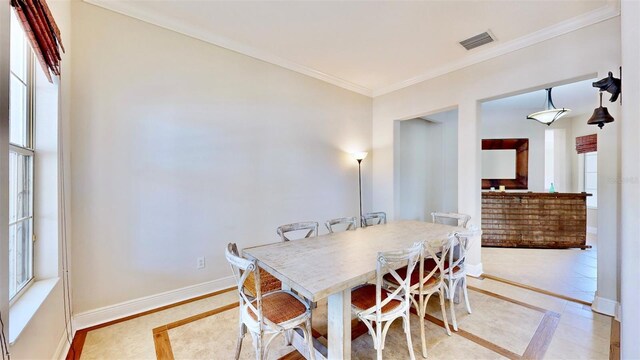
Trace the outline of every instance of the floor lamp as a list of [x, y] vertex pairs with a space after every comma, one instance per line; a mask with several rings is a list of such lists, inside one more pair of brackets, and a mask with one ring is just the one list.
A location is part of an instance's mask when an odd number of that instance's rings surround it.
[[367, 152], [358, 152], [352, 154], [355, 159], [357, 160], [358, 164], [359, 178], [358, 176], [359, 190], [359, 201], [360, 223], [360, 227], [363, 227], [363, 221], [362, 214], [363, 216], [362, 207], [362, 190], [361, 169], [361, 164], [362, 160], [366, 158], [368, 154]]

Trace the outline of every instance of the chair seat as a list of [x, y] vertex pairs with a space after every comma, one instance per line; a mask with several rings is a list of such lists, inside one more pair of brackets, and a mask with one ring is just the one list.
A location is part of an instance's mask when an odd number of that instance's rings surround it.
[[[410, 286], [419, 285], [420, 278], [419, 269], [415, 267], [411, 275]], [[386, 274], [383, 278], [386, 282], [396, 285], [399, 285], [398, 281], [390, 274]], [[397, 269], [397, 274], [404, 279], [406, 278], [407, 266]], [[426, 281], [424, 285], [428, 287], [436, 284], [437, 280], [435, 277], [431, 277]], [[425, 265], [424, 275], [428, 274], [430, 270], [426, 270], [426, 262]]]
[[[376, 285], [371, 284], [367, 284], [352, 290], [351, 295], [351, 302], [352, 306], [360, 310], [365, 310], [376, 306]], [[391, 311], [401, 305], [403, 302], [394, 299], [382, 307], [382, 313], [385, 313]], [[382, 289], [381, 296], [381, 301], [383, 301], [390, 295], [386, 290]]]
[[[260, 268], [260, 285], [261, 293], [266, 294], [274, 291], [281, 290], [281, 281], [276, 278], [264, 269]], [[256, 296], [255, 285], [255, 281], [253, 273], [250, 273], [245, 282], [245, 290], [251, 295], [255, 297]]]
[[[285, 291], [278, 291], [263, 295], [262, 300], [262, 311], [265, 318], [274, 323], [279, 324], [294, 319], [306, 313], [306, 305], [290, 293]], [[249, 315], [255, 320], [259, 319], [253, 311], [249, 309]], [[251, 304], [257, 308], [256, 300]]]

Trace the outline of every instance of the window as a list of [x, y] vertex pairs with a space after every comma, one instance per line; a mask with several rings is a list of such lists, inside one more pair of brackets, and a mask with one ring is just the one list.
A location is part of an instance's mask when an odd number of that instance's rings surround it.
[[587, 198], [587, 207], [592, 208], [597, 208], [597, 152], [592, 152], [584, 154], [584, 191], [591, 194], [593, 195]]
[[33, 56], [25, 35], [19, 22], [13, 13], [11, 20], [10, 61], [10, 101], [9, 198], [9, 295], [11, 300], [33, 280], [33, 173], [34, 160], [33, 139]]

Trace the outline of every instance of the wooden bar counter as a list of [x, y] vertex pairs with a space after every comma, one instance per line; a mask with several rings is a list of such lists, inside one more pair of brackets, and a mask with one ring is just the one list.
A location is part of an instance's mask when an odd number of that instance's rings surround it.
[[552, 248], [586, 248], [586, 238], [587, 214], [586, 197], [592, 195], [585, 193], [544, 193], [522, 192], [482, 192], [482, 246], [503, 247]]

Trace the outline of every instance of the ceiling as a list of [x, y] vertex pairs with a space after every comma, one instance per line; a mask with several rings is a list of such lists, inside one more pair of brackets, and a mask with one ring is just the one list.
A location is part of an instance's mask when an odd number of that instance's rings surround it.
[[[91, 3], [204, 40], [229, 49], [294, 70], [369, 96], [375, 96], [491, 58], [618, 15], [616, 0], [553, 1], [546, 0], [478, 1], [204, 1], [178, 0], [157, 1], [119, 0], [84, 0]], [[488, 30], [494, 34], [498, 41], [470, 51], [466, 50], [457, 42]]]
[[[592, 86], [592, 82], [598, 79], [591, 79], [554, 87], [552, 90], [552, 99], [556, 108], [567, 108], [572, 110], [566, 117], [579, 118], [586, 120], [592, 115], [594, 109], [599, 106], [598, 90]], [[502, 112], [510, 112], [515, 111], [522, 112], [522, 118], [525, 119], [530, 113], [544, 109], [546, 97], [547, 97], [546, 90], [539, 90], [523, 94], [486, 102], [482, 104], [482, 110], [489, 113]], [[610, 94], [604, 92], [603, 99], [603, 106], [607, 106], [608, 101]], [[489, 119], [483, 119], [483, 121], [492, 121]]]

